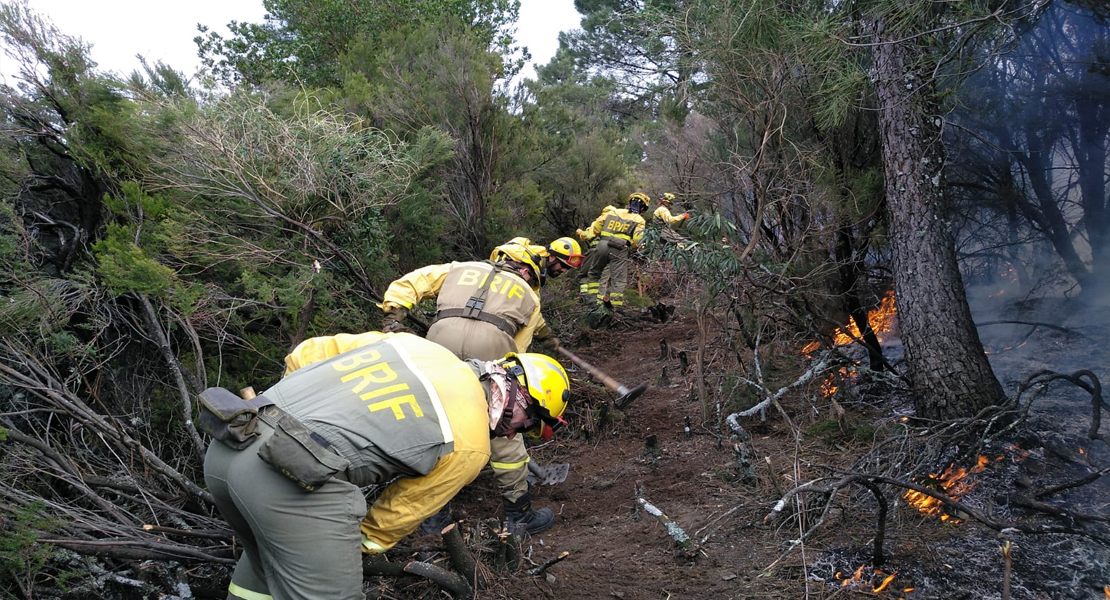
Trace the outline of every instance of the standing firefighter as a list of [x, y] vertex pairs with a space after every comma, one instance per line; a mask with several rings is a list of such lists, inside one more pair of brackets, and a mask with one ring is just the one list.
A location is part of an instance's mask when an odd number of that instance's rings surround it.
[[[630, 195], [627, 209], [607, 207], [588, 229], [581, 232], [581, 236], [587, 240], [600, 238], [597, 249], [597, 257], [590, 268], [590, 286], [598, 286], [589, 290], [597, 294], [597, 301], [617, 310], [624, 307], [624, 291], [628, 284], [628, 270], [630, 252], [637, 248], [644, 233], [645, 221], [641, 215], [647, 208], [650, 200], [646, 194], [637, 192]], [[607, 290], [602, 290], [599, 282], [606, 265], [611, 270]]]
[[[370, 332], [308, 339], [286, 356], [286, 377], [263, 394], [247, 402], [218, 387], [204, 391], [199, 424], [219, 441], [210, 444], [205, 461], [205, 480], [221, 513], [232, 527], [244, 550], [233, 574], [228, 598], [244, 600], [310, 598], [350, 600], [363, 598], [361, 553], [381, 553], [394, 545], [475, 478], [489, 457], [491, 435], [508, 436], [557, 421], [565, 406], [569, 383], [564, 369], [551, 358], [538, 354], [510, 354], [497, 361], [461, 361], [441, 346], [413, 335]], [[388, 485], [369, 509], [360, 487], [374, 484]]]
[[675, 198], [674, 194], [668, 193], [663, 193], [659, 200], [659, 205], [653, 213], [652, 222], [652, 226], [660, 226], [660, 237], [669, 242], [676, 244], [681, 244], [688, 240], [676, 232], [674, 228], [679, 226], [689, 218], [689, 213], [685, 212], [678, 215], [673, 215], [671, 211], [673, 201]]
[[[397, 329], [409, 310], [423, 299], [436, 297], [437, 315], [426, 338], [442, 345], [462, 359], [492, 360], [512, 352], [525, 352], [534, 339], [549, 348], [557, 348], [559, 342], [542, 317], [538, 289], [548, 280], [582, 263], [580, 245], [571, 238], [559, 238], [546, 247], [533, 245], [527, 238], [516, 238], [494, 250], [491, 261], [458, 262], [425, 267], [412, 272], [393, 282], [385, 292], [382, 308], [386, 313], [383, 330]], [[491, 465], [502, 496], [506, 517], [511, 526], [523, 525], [529, 534], [545, 531], [554, 523], [554, 513], [549, 509], [533, 510], [527, 480], [529, 458], [522, 437], [491, 440]], [[426, 533], [437, 532], [450, 522], [449, 507], [421, 528]]]
[[[585, 255], [578, 275], [579, 291], [579, 300], [588, 305], [596, 305], [600, 289], [600, 280], [604, 279], [608, 283], [608, 272], [603, 272], [600, 276], [591, 277], [592, 265], [596, 262], [598, 255], [597, 247], [600, 241], [600, 237], [587, 238], [584, 230], [578, 229], [576, 233], [585, 246]], [[602, 214], [615, 211], [616, 207], [610, 205], [603, 209]]]

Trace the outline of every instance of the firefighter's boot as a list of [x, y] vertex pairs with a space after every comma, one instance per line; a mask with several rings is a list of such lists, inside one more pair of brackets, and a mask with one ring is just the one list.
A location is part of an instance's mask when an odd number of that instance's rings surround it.
[[526, 493], [514, 502], [503, 499], [503, 504], [506, 518], [510, 530], [518, 531], [522, 526], [527, 534], [532, 535], [545, 531], [554, 524], [554, 515], [551, 509], [543, 508], [536, 510], [532, 510], [530, 493]]
[[452, 524], [453, 520], [450, 503], [448, 503], [436, 513], [426, 519], [420, 526], [418, 531], [420, 535], [439, 535], [448, 525]]

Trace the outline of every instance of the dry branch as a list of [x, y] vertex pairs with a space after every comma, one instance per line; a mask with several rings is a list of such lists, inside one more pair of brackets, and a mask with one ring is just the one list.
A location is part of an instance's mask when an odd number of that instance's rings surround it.
[[538, 567], [535, 568], [528, 571], [528, 574], [534, 576], [542, 575], [547, 569], [568, 557], [571, 553], [568, 551], [562, 551], [559, 555], [548, 560]]
[[666, 529], [668, 534], [674, 541], [681, 554], [688, 558], [693, 558], [697, 554], [699, 547], [674, 520], [669, 517], [660, 509], [644, 498], [642, 481], [637, 481], [635, 485], [635, 499], [638, 506], [656, 518]]
[[451, 594], [455, 599], [468, 599], [473, 597], [473, 590], [463, 577], [426, 562], [415, 561], [405, 562], [388, 562], [380, 555], [366, 557], [363, 561], [363, 577], [377, 576], [398, 577], [407, 574], [419, 576], [432, 582]]

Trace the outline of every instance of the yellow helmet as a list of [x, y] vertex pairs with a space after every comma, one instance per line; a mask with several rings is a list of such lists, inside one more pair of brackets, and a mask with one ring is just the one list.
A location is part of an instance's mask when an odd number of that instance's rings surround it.
[[528, 237], [516, 237], [493, 249], [490, 259], [494, 261], [503, 261], [507, 260], [521, 263], [527, 266], [534, 272], [537, 282], [541, 282], [544, 276], [543, 259], [547, 249], [542, 246], [533, 245]]
[[570, 237], [560, 237], [547, 246], [548, 253], [570, 268], [576, 268], [582, 265], [583, 257], [581, 246], [578, 241]]
[[659, 199], [660, 203], [668, 205], [672, 203], [675, 198], [675, 195], [671, 193], [663, 193]]
[[533, 400], [532, 406], [535, 410], [536, 422], [528, 428], [537, 432], [545, 425], [556, 429], [565, 423], [561, 418], [569, 400], [569, 377], [560, 363], [548, 356], [537, 353], [508, 353], [499, 363], [509, 374], [514, 375]]
[[628, 203], [628, 211], [635, 213], [641, 213], [646, 210], [650, 201], [650, 197], [641, 192], [635, 192], [629, 196]]

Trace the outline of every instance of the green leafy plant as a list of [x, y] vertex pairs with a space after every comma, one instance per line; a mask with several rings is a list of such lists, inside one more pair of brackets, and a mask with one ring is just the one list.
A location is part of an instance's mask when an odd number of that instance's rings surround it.
[[[22, 597], [29, 599], [33, 597], [35, 586], [46, 578], [44, 570], [54, 551], [53, 545], [39, 543], [40, 534], [56, 530], [60, 525], [58, 520], [40, 515], [44, 507], [44, 502], [36, 502], [24, 507], [16, 507], [11, 518], [0, 519], [0, 526], [4, 526], [0, 533], [0, 581], [5, 582], [0, 589], [9, 594], [14, 586]], [[7, 439], [5, 434], [0, 439]]]

